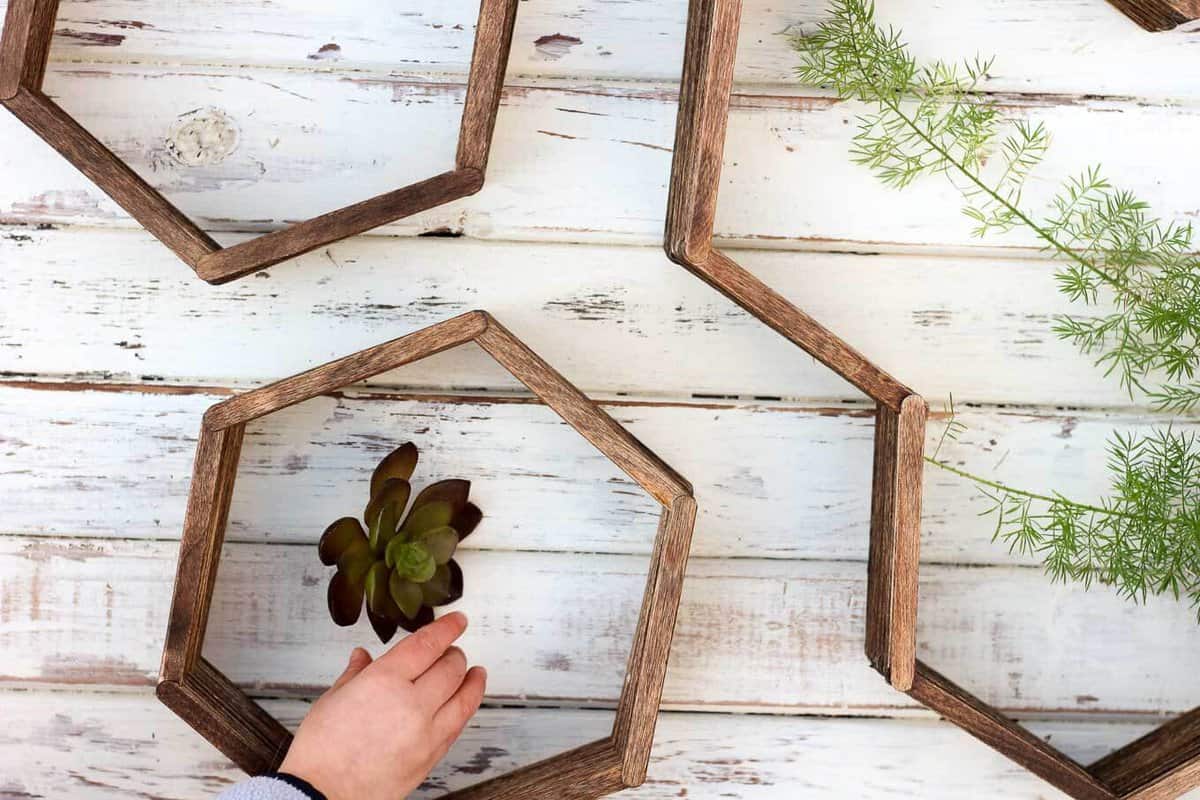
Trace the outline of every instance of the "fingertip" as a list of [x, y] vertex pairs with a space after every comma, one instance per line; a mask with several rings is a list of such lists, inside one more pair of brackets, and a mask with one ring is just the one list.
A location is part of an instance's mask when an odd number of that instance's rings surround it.
[[353, 667], [362, 664], [369, 664], [373, 660], [371, 655], [368, 651], [361, 647], [356, 647], [352, 649], [349, 658], [349, 665]]
[[458, 629], [460, 633], [467, 629], [469, 622], [468, 618], [463, 612], [456, 611], [441, 617], [452, 624]]

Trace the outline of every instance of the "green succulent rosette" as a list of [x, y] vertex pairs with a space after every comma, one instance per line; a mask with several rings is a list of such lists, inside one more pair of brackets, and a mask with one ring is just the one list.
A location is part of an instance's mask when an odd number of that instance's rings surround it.
[[459, 479], [440, 481], [423, 489], [408, 508], [411, 491], [410, 480], [419, 458], [416, 446], [407, 442], [382, 460], [371, 477], [371, 497], [364, 511], [362, 523], [355, 517], [340, 517], [325, 530], [317, 546], [322, 564], [338, 567], [328, 587], [328, 602], [331, 619], [342, 627], [358, 621], [365, 603], [370, 623], [382, 642], [387, 643], [399, 628], [412, 632], [434, 620], [434, 608], [454, 602], [463, 595], [463, 572], [453, 557], [459, 543], [474, 530], [482, 518], [482, 511], [469, 501], [470, 481]]

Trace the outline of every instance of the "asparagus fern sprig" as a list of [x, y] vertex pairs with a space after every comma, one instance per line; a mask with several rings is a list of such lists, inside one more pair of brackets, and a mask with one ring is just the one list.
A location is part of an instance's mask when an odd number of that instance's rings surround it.
[[[1109, 496], [1096, 503], [1081, 502], [1056, 493], [1036, 493], [968, 472], [939, 457], [941, 445], [925, 460], [940, 469], [972, 481], [988, 501], [982, 514], [994, 519], [993, 540], [1007, 542], [1010, 551], [1041, 558], [1047, 572], [1057, 581], [1077, 581], [1087, 586], [1097, 583], [1112, 586], [1123, 596], [1141, 603], [1150, 594], [1169, 594], [1177, 598], [1187, 596], [1200, 613], [1200, 451], [1194, 434], [1180, 434], [1167, 429], [1140, 438], [1116, 432], [1109, 444], [1107, 465], [1111, 482]], [[964, 430], [951, 404], [947, 430]]]
[[[885, 184], [903, 188], [923, 175], [945, 175], [961, 193], [977, 236], [1024, 227], [1062, 264], [1056, 275], [1060, 292], [1093, 312], [1086, 316], [1061, 315], [1053, 331], [1091, 357], [1130, 392], [1145, 391], [1159, 408], [1182, 412], [1200, 405], [1200, 260], [1191, 254], [1192, 226], [1160, 221], [1133, 193], [1115, 188], [1095, 165], [1066, 180], [1046, 215], [1039, 216], [1023, 204], [1023, 187], [1049, 147], [1050, 136], [1043, 124], [1004, 119], [995, 100], [978, 91], [993, 62], [978, 59], [958, 65], [939, 62], [919, 66], [896, 30], [877, 26], [870, 0], [834, 0], [830, 16], [815, 29], [792, 37], [802, 62], [796, 72], [804, 83], [832, 88], [840, 97], [870, 104], [871, 110], [859, 116], [851, 157], [872, 170]], [[1165, 374], [1165, 385], [1147, 385], [1151, 377]]]

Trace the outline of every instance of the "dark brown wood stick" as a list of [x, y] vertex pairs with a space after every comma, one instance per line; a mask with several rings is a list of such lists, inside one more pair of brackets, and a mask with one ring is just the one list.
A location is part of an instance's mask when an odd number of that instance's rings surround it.
[[690, 0], [667, 214], [664, 244], [668, 257], [688, 268], [705, 264], [713, 234], [741, 12], [741, 0]]
[[872, 399], [898, 413], [903, 401], [915, 393], [870, 361], [851, 346], [763, 282], [715, 248], [701, 265], [686, 265], [693, 273], [846, 380]]
[[669, 506], [676, 496], [692, 493], [690, 484], [656, 456], [631, 434], [574, 387], [563, 377], [493, 318], [489, 316], [487, 328], [477, 338], [478, 344], [541, 399], [554, 411], [612, 461], [661, 504]]
[[1109, 2], [1148, 31], [1155, 32], [1169, 31], [1187, 22], [1200, 18], [1200, 0], [1109, 0]]
[[496, 122], [518, 4], [518, 0], [482, 0], [468, 80], [468, 87], [461, 120], [456, 162], [458, 168], [478, 171], [481, 176], [485, 173]]
[[290, 746], [293, 737], [286, 728], [255, 703], [206, 660], [200, 658], [181, 681], [161, 681], [155, 690], [159, 699], [232, 761], [249, 774], [258, 775], [277, 769]]
[[151, 233], [162, 241], [193, 267], [206, 255], [219, 249], [219, 245], [185, 217], [182, 213], [59, 107], [38, 91], [23, 88], [5, 104], [15, 115], [91, 180]]
[[58, 7], [58, 0], [9, 0], [6, 13], [3, 34], [0, 38], [0, 100], [8, 100], [14, 97], [21, 87], [36, 91], [41, 89]]
[[1116, 800], [1117, 796], [1102, 785], [1080, 765], [1017, 724], [1008, 719], [923, 663], [919, 661], [910, 695], [988, 745], [1077, 800]]
[[914, 395], [905, 399], [899, 415], [881, 405], [877, 407], [866, 620], [866, 652], [873, 666], [899, 691], [908, 691], [913, 684], [916, 661], [916, 632], [924, 436], [927, 408], [923, 399]]
[[623, 688], [619, 709], [630, 709], [629, 713], [620, 715], [614, 725], [614, 738], [622, 754], [622, 778], [625, 786], [640, 786], [646, 778], [677, 615], [696, 514], [696, 502], [690, 495], [679, 495], [663, 515], [651, 560], [643, 606], [649, 612], [640, 618], [627, 671], [631, 678]]
[[1196, 709], [1167, 723], [1146, 735], [1090, 765], [1088, 771], [1115, 792], [1124, 795], [1152, 785], [1163, 785], [1179, 781], [1176, 772], [1191, 768], [1194, 781], [1183, 786], [1174, 793], [1148, 794], [1144, 797], [1171, 797], [1195, 785], [1200, 767], [1200, 709]]
[[225, 527], [237, 471], [237, 465], [244, 433], [244, 426], [234, 425], [220, 430], [202, 429], [197, 447], [169, 619], [160, 672], [160, 679], [181, 682], [200, 657]]
[[413, 333], [367, 349], [214, 405], [205, 413], [205, 426], [219, 428], [246, 422], [330, 391], [336, 390], [414, 361], [471, 341], [486, 329], [489, 318], [483, 311], [472, 311]]
[[611, 739], [605, 738], [503, 775], [445, 795], [443, 800], [580, 800], [590, 800], [625, 788], [620, 775], [620, 759]]
[[222, 284], [261, 270], [333, 242], [363, 233], [379, 226], [477, 192], [483, 185], [482, 172], [472, 169], [456, 169], [415, 184], [378, 196], [215, 252], [210, 252], [199, 260], [196, 270], [201, 279], [213, 284]]

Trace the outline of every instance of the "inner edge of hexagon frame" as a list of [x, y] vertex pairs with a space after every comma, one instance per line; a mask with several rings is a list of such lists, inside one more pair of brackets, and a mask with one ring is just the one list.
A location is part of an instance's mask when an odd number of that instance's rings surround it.
[[690, 0], [664, 242], [665, 254], [862, 391], [877, 403], [868, 568], [865, 651], [872, 666], [891, 684], [1046, 781], [1079, 800], [1168, 800], [1200, 785], [1200, 709], [1187, 713], [1086, 767], [1061, 752], [915, 658], [924, 434], [928, 411], [925, 401], [712, 245], [713, 233], [732, 87], [741, 9], [741, 0]]
[[474, 342], [663, 506], [612, 732], [608, 737], [447, 795], [454, 799], [493, 797], [546, 797], [595, 798], [639, 784], [645, 780], [696, 513], [691, 485], [487, 313], [476, 310], [216, 404], [205, 413], [197, 448], [157, 693], [161, 700], [246, 772], [258, 775], [276, 768], [287, 751], [292, 734], [201, 655], [245, 426], [251, 420], [469, 342]]
[[461, 122], [454, 168], [433, 177], [223, 248], [41, 90], [59, 3], [55, 0], [9, 0], [0, 45], [0, 103], [98, 187], [209, 284], [229, 282], [332, 243], [478, 192], [483, 187], [519, 0], [481, 0]]

